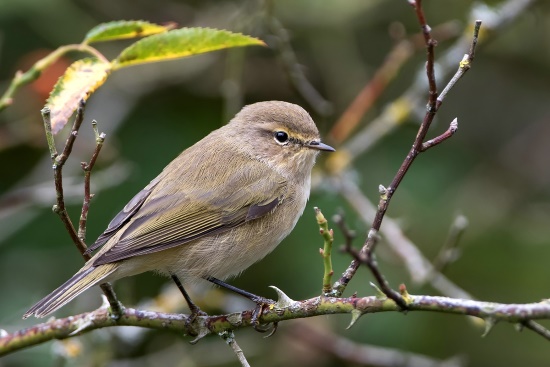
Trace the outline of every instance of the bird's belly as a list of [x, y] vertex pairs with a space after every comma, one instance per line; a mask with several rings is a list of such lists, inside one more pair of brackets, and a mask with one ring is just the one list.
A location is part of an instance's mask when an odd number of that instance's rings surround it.
[[193, 283], [199, 278], [212, 277], [224, 279], [238, 274], [273, 251], [280, 242], [291, 232], [304, 209], [308, 197], [294, 197], [293, 200], [288, 200], [272, 213], [222, 233], [203, 237], [176, 247], [150, 254], [139, 256], [123, 261], [119, 278], [146, 271], [156, 271], [166, 275], [175, 274], [185, 283]]
[[303, 209], [289, 218], [285, 218], [289, 223], [278, 223], [277, 227], [273, 228], [275, 221], [269, 220], [270, 215], [244, 224], [226, 232], [198, 239], [174, 248], [143, 256], [143, 258], [147, 257], [148, 268], [166, 274], [176, 274], [185, 283], [193, 282], [198, 278], [202, 278], [210, 276], [220, 279], [225, 279], [238, 274], [273, 251], [276, 247], [293, 229]]

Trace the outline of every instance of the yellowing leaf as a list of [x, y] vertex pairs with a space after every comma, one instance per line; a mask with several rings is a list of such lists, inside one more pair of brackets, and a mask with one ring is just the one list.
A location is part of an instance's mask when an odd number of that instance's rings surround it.
[[264, 42], [256, 38], [224, 30], [220, 30], [207, 28], [181, 28], [164, 33], [151, 36], [138, 41], [124, 50], [113, 62], [113, 69], [117, 69], [123, 67], [138, 64], [154, 62], [180, 58], [226, 48], [254, 45], [265, 45]]
[[55, 134], [63, 128], [72, 114], [78, 106], [79, 101], [82, 99], [86, 100], [91, 94], [104, 83], [111, 69], [111, 64], [94, 59], [87, 58], [74, 62], [58, 80], [47, 101], [46, 106], [50, 108], [51, 112], [51, 116], [52, 132]]
[[166, 32], [175, 27], [171, 25], [164, 26], [144, 21], [136, 20], [138, 21], [116, 21], [100, 24], [89, 31], [84, 38], [83, 43], [88, 44], [88, 43], [123, 39], [148, 36], [155, 34]]

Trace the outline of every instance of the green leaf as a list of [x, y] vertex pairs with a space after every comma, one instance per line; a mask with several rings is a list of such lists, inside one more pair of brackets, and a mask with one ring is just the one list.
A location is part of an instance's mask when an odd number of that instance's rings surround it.
[[77, 107], [81, 99], [87, 100], [89, 96], [103, 84], [111, 70], [111, 64], [96, 59], [86, 58], [73, 63], [58, 80], [45, 105], [51, 109], [51, 116], [52, 132], [55, 134], [63, 128]]
[[149, 36], [155, 34], [167, 32], [175, 26], [171, 24], [164, 26], [140, 20], [134, 21], [116, 21], [100, 24], [89, 31], [86, 35], [82, 43], [89, 44], [87, 43], [106, 41], [140, 37]]
[[181, 28], [164, 33], [151, 36], [138, 41], [121, 52], [121, 53], [113, 62], [113, 69], [139, 64], [162, 61], [190, 56], [216, 50], [227, 48], [254, 45], [265, 45], [265, 43], [259, 39], [241, 34], [228, 31], [206, 28]]

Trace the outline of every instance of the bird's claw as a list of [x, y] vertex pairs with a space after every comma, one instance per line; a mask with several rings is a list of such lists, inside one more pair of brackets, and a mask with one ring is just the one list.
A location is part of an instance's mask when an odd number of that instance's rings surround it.
[[189, 334], [189, 335], [193, 336], [197, 336], [199, 335], [195, 330], [192, 325], [196, 321], [197, 317], [204, 316], [208, 316], [208, 314], [200, 309], [201, 308], [195, 307], [197, 308], [192, 309], [190, 314], [187, 318], [185, 322], [185, 327]]
[[257, 304], [252, 314], [251, 321], [253, 327], [256, 331], [264, 333], [271, 329], [272, 331], [265, 337], [270, 337], [276, 332], [278, 323], [274, 323], [272, 328], [267, 324], [260, 324], [259, 320], [265, 308], [270, 308], [277, 303], [273, 300], [258, 296], [252, 300]]

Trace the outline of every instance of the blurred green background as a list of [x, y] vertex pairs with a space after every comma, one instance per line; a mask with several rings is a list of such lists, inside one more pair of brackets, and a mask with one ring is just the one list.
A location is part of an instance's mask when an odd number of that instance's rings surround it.
[[[0, 90], [2, 94], [16, 70], [24, 70], [60, 45], [79, 42], [90, 28], [102, 22], [123, 19], [141, 19], [160, 23], [173, 21], [182, 26], [209, 26], [250, 34], [264, 39], [270, 47], [229, 50], [181, 60], [134, 67], [117, 71], [89, 101], [85, 120], [65, 174], [71, 217], [78, 219], [82, 188], [80, 162], [89, 160], [94, 142], [89, 120], [96, 119], [107, 138], [93, 181], [95, 195], [90, 212], [88, 231], [91, 242], [103, 231], [110, 219], [178, 153], [224, 123], [244, 104], [275, 99], [298, 103], [311, 112], [324, 137], [351, 101], [371, 78], [395, 43], [394, 32], [418, 33], [418, 25], [412, 9], [405, 0], [338, 1], [274, 0], [272, 12], [287, 30], [302, 72], [332, 107], [322, 117], [291, 85], [266, 19], [267, 5], [260, 1], [1, 0], [0, 5]], [[451, 280], [478, 299], [506, 303], [535, 302], [548, 296], [550, 247], [550, 2], [533, 0], [533, 5], [515, 16], [513, 21], [497, 32], [478, 50], [473, 68], [453, 90], [439, 112], [430, 137], [445, 130], [452, 118], [459, 117], [459, 132], [452, 139], [418, 158], [393, 200], [388, 215], [399, 220], [404, 232], [430, 260], [436, 256], [457, 213], [465, 214], [470, 224], [459, 245], [463, 255], [444, 272]], [[16, 94], [14, 104], [0, 115], [0, 327], [10, 332], [35, 324], [36, 320], [20, 320], [25, 310], [80, 269], [82, 262], [58, 219], [50, 210], [54, 201], [51, 168], [39, 113], [53, 83], [73, 59], [65, 58]], [[366, 315], [350, 330], [345, 330], [350, 316], [329, 316], [304, 321], [320, 329], [320, 334], [340, 336], [352, 341], [421, 354], [441, 360], [459, 356], [464, 366], [546, 366], [550, 361], [549, 342], [530, 331], [516, 332], [513, 325], [501, 323], [482, 339], [483, 328], [464, 317], [432, 313]], [[95, 331], [65, 344], [53, 341], [0, 359], [0, 366], [153, 366], [235, 366], [235, 356], [220, 338], [210, 337], [193, 346], [172, 333], [123, 329]], [[231, 283], [266, 297], [275, 297], [267, 285], [275, 285], [297, 300], [319, 295], [323, 266], [317, 250], [322, 245], [311, 208], [319, 205], [328, 218], [344, 209], [348, 224], [358, 232], [357, 247], [362, 243], [368, 227], [329, 185], [315, 191], [294, 232], [270, 255]], [[339, 366], [347, 363], [314, 346], [296, 332], [305, 325], [299, 321], [284, 322], [269, 340], [248, 329], [235, 333], [252, 365]], [[355, 161], [354, 177], [367, 197], [377, 201], [378, 184], [388, 184], [409, 149], [424, 110], [426, 89], [422, 91], [417, 114]], [[496, 15], [482, 4], [464, 0], [425, 1], [424, 7], [431, 27], [454, 20], [459, 32], [438, 43], [437, 54], [444, 52], [468, 26], [474, 5], [477, 17], [489, 24]], [[426, 59], [421, 49], [408, 61], [361, 122], [360, 130], [379, 114], [385, 106], [409, 88]], [[137, 305], [159, 294], [168, 281], [150, 273], [117, 282], [116, 290], [125, 305]], [[404, 282], [412, 294], [439, 294], [429, 286], [414, 286], [399, 260], [382, 243], [378, 248], [381, 269], [394, 287]], [[248, 303], [211, 290], [199, 303], [209, 312], [251, 308]], [[55, 314], [59, 317], [87, 311], [99, 306], [98, 290], [90, 291]], [[362, 268], [349, 286], [346, 294], [372, 295], [371, 275]], [[131, 41], [98, 44], [97, 49], [112, 58]], [[345, 269], [351, 259], [335, 251], [333, 258], [336, 275]], [[64, 358], [74, 348], [82, 350], [74, 357]], [[488, 1], [486, 6], [501, 6], [504, 1]], [[336, 230], [337, 245], [344, 237]], [[438, 79], [440, 88], [448, 78]], [[318, 168], [326, 167], [321, 157]]]

